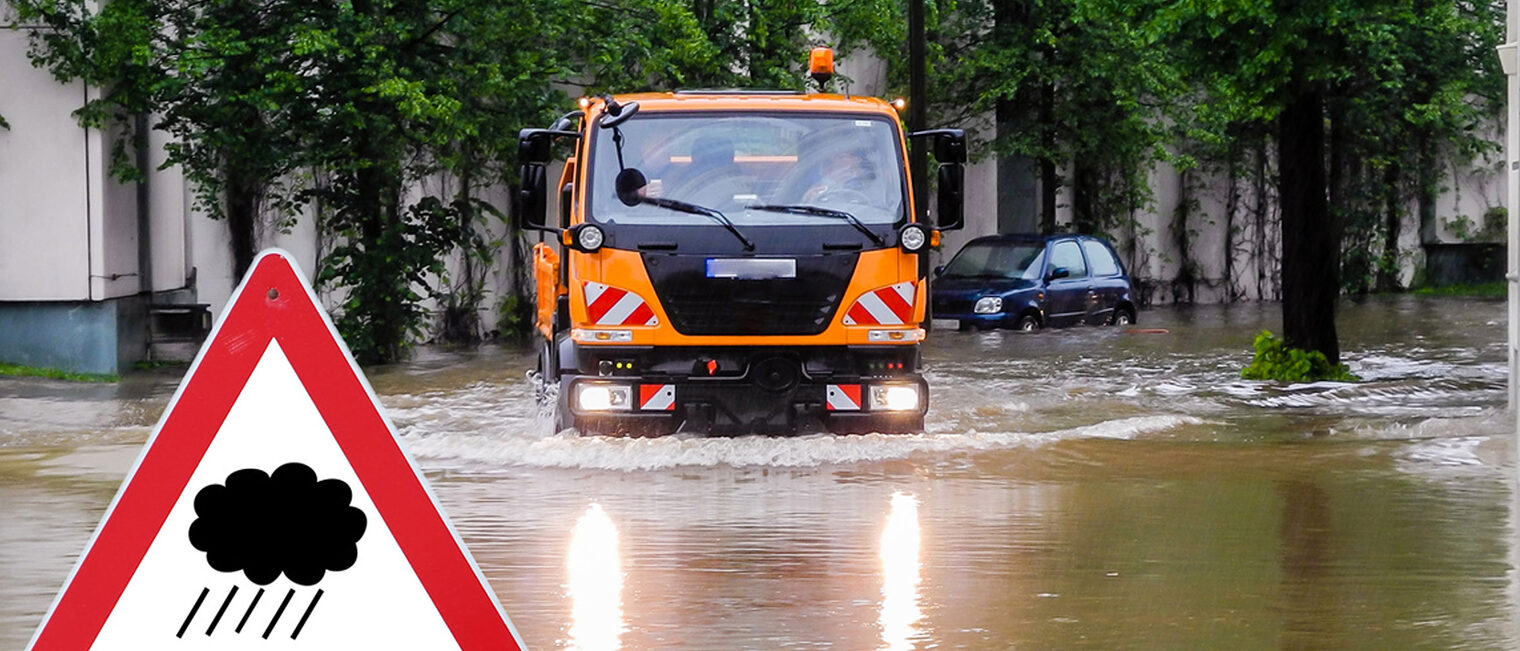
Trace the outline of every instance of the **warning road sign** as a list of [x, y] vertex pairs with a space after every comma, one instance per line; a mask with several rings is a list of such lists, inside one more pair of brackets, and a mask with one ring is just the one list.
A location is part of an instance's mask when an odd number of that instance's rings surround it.
[[438, 507], [423, 478], [401, 448], [376, 399], [293, 263], [280, 251], [260, 255], [192, 367], [31, 643], [34, 649], [337, 649], [522, 649], [521, 642], [474, 563]]

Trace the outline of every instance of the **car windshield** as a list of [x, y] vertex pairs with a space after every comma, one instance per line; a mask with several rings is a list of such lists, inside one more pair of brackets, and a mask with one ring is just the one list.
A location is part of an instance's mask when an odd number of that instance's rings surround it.
[[[893, 224], [905, 219], [905, 183], [897, 126], [886, 117], [866, 115], [684, 113], [666, 116], [648, 112], [637, 114], [616, 128], [622, 139], [621, 164], [613, 129], [597, 129], [592, 147], [590, 219], [605, 224], [665, 225], [715, 224], [713, 218], [672, 206], [677, 202], [720, 211], [737, 226], [840, 222], [842, 212], [864, 224]], [[637, 168], [647, 182], [639, 193], [652, 200], [628, 205], [617, 196], [614, 180], [622, 168]]]
[[1044, 245], [1031, 243], [974, 243], [966, 246], [947, 266], [942, 276], [946, 277], [1038, 280], [1044, 257]]

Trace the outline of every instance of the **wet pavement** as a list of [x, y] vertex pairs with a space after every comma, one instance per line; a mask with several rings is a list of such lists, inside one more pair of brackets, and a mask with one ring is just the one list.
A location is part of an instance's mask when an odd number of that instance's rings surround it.
[[[518, 630], [533, 649], [1324, 648], [1520, 648], [1511, 582], [1515, 418], [1505, 410], [1504, 302], [1399, 296], [1341, 305], [1340, 335], [1344, 358], [1365, 383], [1284, 386], [1238, 379], [1256, 332], [1279, 327], [1276, 305], [1170, 307], [1142, 312], [1140, 327], [1167, 329], [1166, 335], [1091, 328], [1033, 333], [935, 331], [923, 354], [932, 391], [927, 433], [922, 435], [621, 439], [556, 434], [534, 405], [530, 355], [497, 346], [459, 353], [427, 348], [411, 363], [370, 371], [370, 381]], [[108, 386], [0, 377], [0, 649], [23, 647], [75, 561], [184, 371], [160, 368]]]

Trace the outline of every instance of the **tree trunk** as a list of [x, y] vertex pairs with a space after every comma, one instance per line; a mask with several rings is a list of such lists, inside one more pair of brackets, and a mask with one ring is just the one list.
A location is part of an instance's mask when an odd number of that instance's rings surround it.
[[1417, 198], [1419, 221], [1419, 231], [1421, 244], [1434, 244], [1439, 242], [1436, 208], [1437, 197], [1437, 185], [1441, 179], [1433, 147], [1427, 134], [1421, 133], [1416, 139], [1415, 146], [1417, 150], [1418, 161], [1416, 170]]
[[1269, 270], [1270, 263], [1268, 253], [1267, 234], [1269, 204], [1267, 198], [1267, 157], [1268, 141], [1265, 136], [1260, 136], [1253, 146], [1255, 165], [1253, 180], [1254, 204], [1253, 208], [1255, 225], [1254, 259], [1256, 264], [1257, 280], [1257, 300], [1267, 300], [1269, 296], [1267, 289], [1270, 275]]
[[1179, 261], [1179, 269], [1172, 282], [1172, 297], [1174, 303], [1195, 303], [1197, 280], [1191, 253], [1192, 242], [1188, 223], [1193, 207], [1192, 189], [1188, 171], [1184, 171], [1179, 175], [1178, 200], [1170, 228], [1173, 243], [1176, 248]]
[[1056, 232], [1056, 215], [1057, 193], [1059, 187], [1056, 162], [1053, 157], [1055, 146], [1053, 101], [1054, 89], [1049, 83], [1042, 87], [1039, 97], [1038, 120], [1041, 131], [1041, 141], [1042, 155], [1040, 160], [1041, 204], [1040, 229], [1043, 234], [1050, 234]]
[[1338, 238], [1330, 213], [1326, 193], [1323, 98], [1316, 88], [1300, 88], [1291, 97], [1279, 118], [1278, 155], [1282, 217], [1282, 310], [1284, 337], [1290, 346], [1323, 353], [1332, 365], [1340, 362], [1335, 322], [1335, 309], [1338, 296]]
[[1073, 227], [1076, 232], [1084, 234], [1095, 234], [1099, 231], [1100, 220], [1097, 214], [1095, 197], [1098, 192], [1098, 172], [1080, 156], [1073, 159], [1072, 189], [1073, 187], [1072, 206]]
[[1399, 186], [1402, 174], [1401, 166], [1396, 160], [1385, 169], [1383, 183], [1385, 194], [1384, 201], [1385, 219], [1383, 250], [1377, 270], [1376, 290], [1380, 292], [1395, 292], [1403, 290], [1399, 277], [1399, 240], [1401, 233], [1402, 212], [1400, 208], [1400, 197]]
[[1237, 237], [1236, 214], [1240, 207], [1241, 199], [1239, 186], [1241, 149], [1240, 139], [1238, 134], [1230, 139], [1227, 157], [1227, 177], [1229, 185], [1224, 216], [1225, 222], [1224, 227], [1225, 244], [1223, 254], [1223, 265], [1226, 294], [1226, 302], [1232, 303], [1242, 299], [1241, 292], [1236, 276], [1237, 272], [1235, 261], [1238, 246]]
[[256, 240], [255, 227], [260, 205], [260, 189], [257, 183], [252, 182], [237, 170], [226, 169], [225, 208], [230, 237], [230, 244], [233, 261], [233, 275], [234, 283], [239, 282], [251, 265], [256, 253]]

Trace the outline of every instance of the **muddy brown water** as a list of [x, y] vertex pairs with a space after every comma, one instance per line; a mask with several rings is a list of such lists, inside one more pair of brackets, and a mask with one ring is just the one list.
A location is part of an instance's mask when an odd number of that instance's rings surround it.
[[[370, 371], [378, 395], [518, 630], [533, 649], [1517, 648], [1511, 517], [1515, 424], [1505, 407], [1504, 303], [1495, 301], [1404, 297], [1343, 304], [1339, 324], [1345, 359], [1365, 383], [1282, 386], [1237, 379], [1255, 332], [1278, 325], [1276, 305], [1174, 307], [1142, 312], [1140, 325], [1169, 333], [1140, 334], [1096, 327], [1026, 334], [935, 330], [924, 354], [933, 400], [925, 436], [623, 440], [555, 434], [534, 406], [529, 355], [497, 346], [463, 353], [426, 349], [411, 363]], [[0, 649], [25, 646], [181, 378], [170, 369], [133, 375], [115, 386], [0, 378]]]

